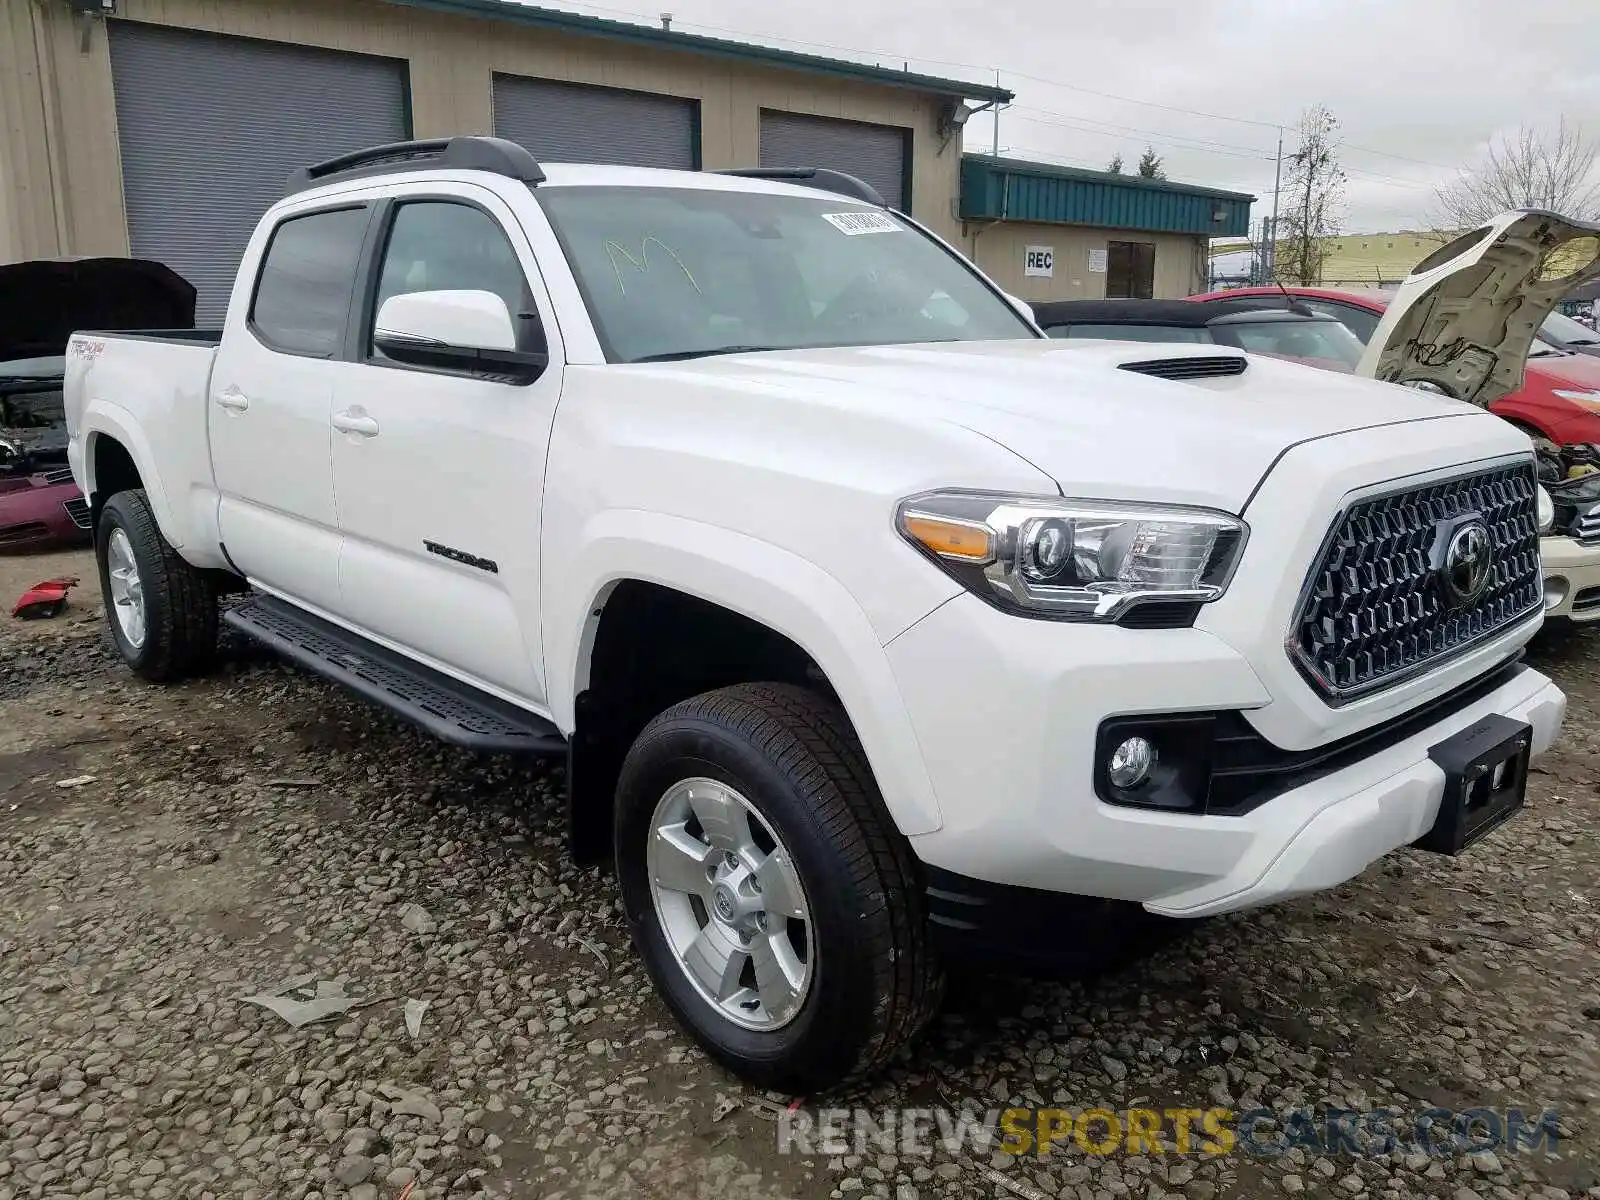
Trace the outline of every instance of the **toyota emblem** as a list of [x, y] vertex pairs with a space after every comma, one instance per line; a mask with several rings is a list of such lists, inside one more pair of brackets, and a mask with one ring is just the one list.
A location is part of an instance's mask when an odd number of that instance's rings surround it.
[[1439, 572], [1445, 594], [1453, 607], [1465, 607], [1478, 599], [1488, 586], [1492, 565], [1492, 547], [1488, 530], [1481, 521], [1472, 521], [1457, 528], [1450, 536]]

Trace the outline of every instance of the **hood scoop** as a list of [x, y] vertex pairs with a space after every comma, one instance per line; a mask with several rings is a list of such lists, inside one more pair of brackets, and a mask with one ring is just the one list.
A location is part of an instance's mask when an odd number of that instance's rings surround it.
[[1118, 369], [1172, 380], [1190, 380], [1242, 375], [1247, 370], [1247, 361], [1243, 355], [1199, 355], [1127, 362], [1118, 364]]

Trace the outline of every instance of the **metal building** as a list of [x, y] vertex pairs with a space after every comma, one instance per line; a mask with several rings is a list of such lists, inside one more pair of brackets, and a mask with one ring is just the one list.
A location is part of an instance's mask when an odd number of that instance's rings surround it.
[[1248, 234], [1253, 196], [1166, 181], [980, 155], [966, 155], [961, 170], [962, 247], [983, 270], [1013, 294], [1027, 301], [1116, 297], [1175, 299], [1205, 290], [1208, 277], [1208, 251], [1210, 238]]
[[358, 147], [411, 137], [498, 132], [545, 158], [704, 169], [764, 165], [823, 165], [857, 174], [952, 241], [959, 237], [960, 133], [955, 114], [962, 103], [1010, 100], [1004, 89], [493, 0], [0, 0], [0, 262], [63, 255], [135, 255], [164, 261], [198, 285], [202, 323], [219, 319], [234, 267], [259, 213], [281, 195], [290, 170]]

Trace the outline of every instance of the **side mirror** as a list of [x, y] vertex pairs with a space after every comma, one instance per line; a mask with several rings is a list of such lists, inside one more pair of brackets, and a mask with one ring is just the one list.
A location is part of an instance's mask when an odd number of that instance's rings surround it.
[[375, 320], [373, 344], [381, 353], [399, 362], [436, 369], [465, 371], [531, 383], [548, 367], [549, 355], [543, 347], [542, 328], [538, 332], [539, 349], [524, 349], [519, 343], [514, 319], [501, 296], [485, 290], [436, 290], [395, 295], [383, 303]]

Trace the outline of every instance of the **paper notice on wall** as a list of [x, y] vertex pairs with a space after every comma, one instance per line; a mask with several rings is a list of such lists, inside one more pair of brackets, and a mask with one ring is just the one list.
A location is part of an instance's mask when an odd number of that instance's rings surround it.
[[1024, 275], [1030, 277], [1053, 278], [1053, 246], [1026, 246], [1025, 250], [1024, 263]]
[[1091, 273], [1105, 273], [1107, 269], [1107, 252], [1105, 248], [1089, 248], [1088, 255], [1087, 270]]

